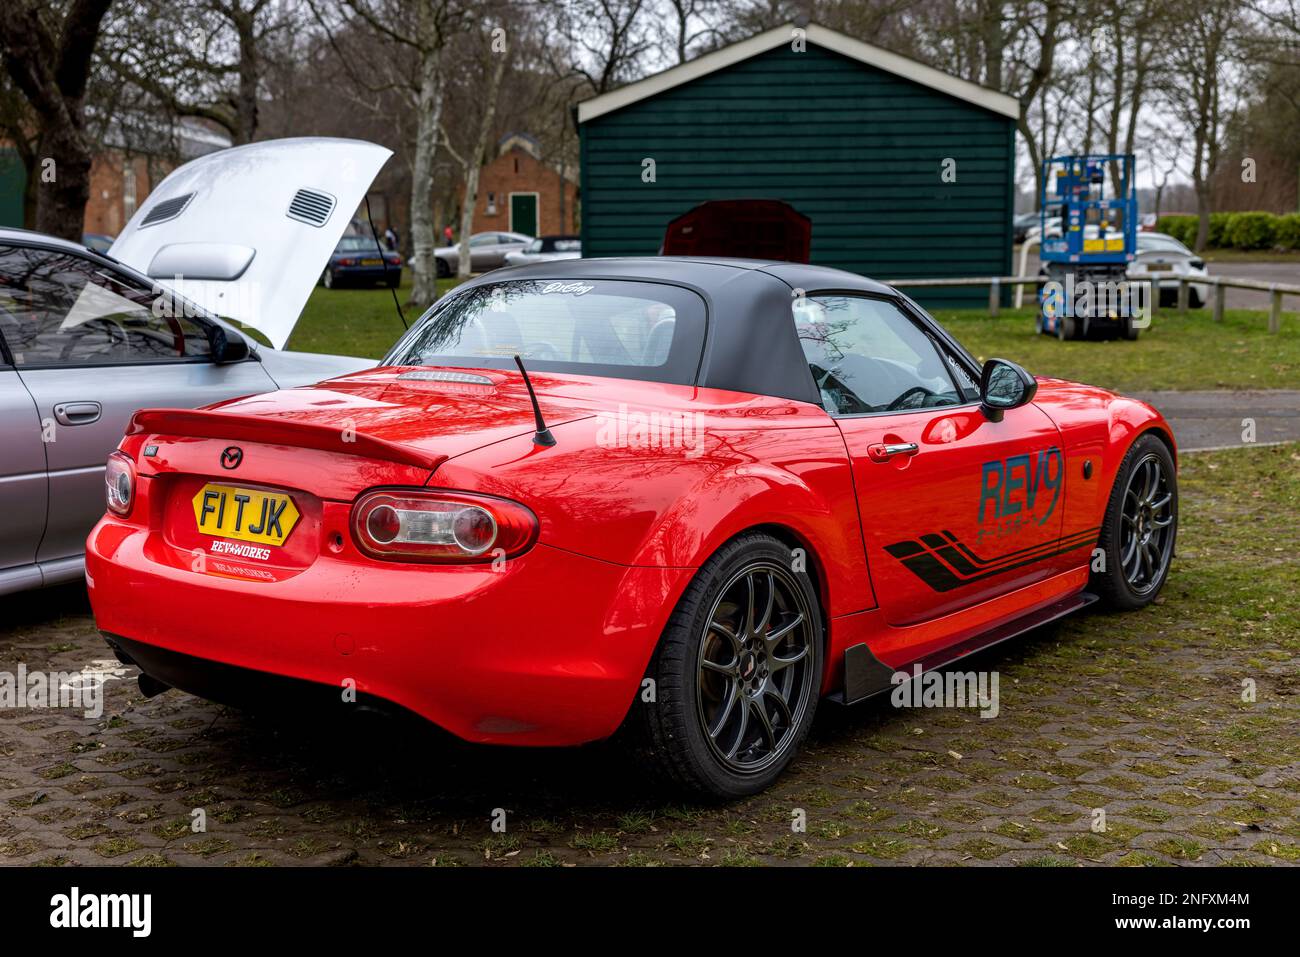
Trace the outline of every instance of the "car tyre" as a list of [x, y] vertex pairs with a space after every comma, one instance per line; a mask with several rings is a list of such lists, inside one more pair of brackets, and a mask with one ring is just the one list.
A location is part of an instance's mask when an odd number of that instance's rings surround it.
[[1122, 336], [1125, 340], [1132, 341], [1138, 340], [1140, 335], [1140, 329], [1136, 324], [1131, 316], [1126, 317], [1122, 320], [1121, 331]]
[[1056, 323], [1056, 330], [1057, 338], [1062, 341], [1078, 339], [1079, 333], [1079, 324], [1077, 318], [1070, 316], [1062, 316], [1057, 318]]
[[396, 273], [390, 273], [384, 281], [386, 286], [391, 289], [397, 289], [400, 285], [400, 272]]
[[[775, 781], [797, 753], [811, 726], [820, 695], [823, 666], [823, 622], [816, 590], [806, 571], [798, 571], [791, 548], [767, 534], [745, 533], [726, 544], [702, 566], [676, 606], [645, 675], [650, 681], [639, 693], [628, 722], [644, 768], [674, 790], [716, 799], [735, 799], [761, 792]], [[652, 701], [645, 701], [647, 687], [654, 690]]]
[[1178, 495], [1176, 470], [1170, 448], [1156, 435], [1148, 431], [1133, 443], [1122, 461], [1112, 488], [1098, 542], [1099, 556], [1095, 554], [1089, 587], [1110, 609], [1126, 611], [1138, 609], [1152, 603], [1164, 585], [1173, 558], [1177, 531]]
[[325, 288], [330, 289], [337, 288], [337, 279], [331, 270], [327, 268], [322, 275], [321, 283]]
[[451, 274], [450, 266], [445, 259], [438, 257], [436, 260], [436, 274], [437, 278], [449, 278]]

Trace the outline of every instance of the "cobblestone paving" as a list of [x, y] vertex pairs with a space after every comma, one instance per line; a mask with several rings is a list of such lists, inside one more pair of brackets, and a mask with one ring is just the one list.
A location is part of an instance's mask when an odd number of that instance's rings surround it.
[[[1000, 714], [992, 720], [954, 709], [897, 710], [885, 701], [846, 711], [824, 707], [808, 748], [777, 788], [757, 798], [725, 807], [663, 804], [611, 745], [546, 753], [472, 748], [378, 719], [326, 724], [250, 716], [174, 692], [145, 700], [135, 687], [133, 670], [109, 683], [104, 715], [96, 721], [69, 710], [0, 709], [0, 864], [408, 865], [734, 864], [1275, 865], [1300, 862], [1300, 567], [1300, 447], [1286, 446], [1192, 455], [1183, 461], [1183, 534], [1172, 579], [1159, 604], [1133, 616], [1080, 616], [984, 654], [963, 667], [1000, 672]], [[0, 670], [78, 670], [109, 655], [96, 634], [81, 589], [67, 588], [0, 601]], [[490, 829], [495, 808], [507, 811], [505, 834]], [[1256, 702], [1242, 701], [1243, 678], [1255, 681]], [[190, 828], [195, 808], [206, 814], [206, 832]], [[791, 830], [797, 808], [806, 812], [807, 831]], [[1098, 809], [1105, 811], [1105, 831], [1092, 830]]]

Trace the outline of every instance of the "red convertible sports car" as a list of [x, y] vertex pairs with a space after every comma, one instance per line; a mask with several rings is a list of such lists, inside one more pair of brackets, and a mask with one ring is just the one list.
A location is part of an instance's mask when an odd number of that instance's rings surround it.
[[1149, 405], [1083, 385], [1033, 377], [1003, 359], [979, 364], [915, 303], [892, 288], [845, 272], [788, 262], [663, 258], [550, 262], [498, 272], [458, 287], [409, 329], [378, 369], [196, 410], [141, 410], [107, 468], [108, 511], [87, 540], [87, 576], [97, 623], [122, 660], [139, 665], [147, 694], [173, 687], [227, 702], [361, 702], [407, 710], [471, 742], [567, 746], [628, 733], [672, 783], [726, 798], [768, 786], [795, 755], [823, 698], [847, 705], [888, 689], [897, 670], [936, 668], [1101, 599], [1115, 609], [1138, 609], [1162, 589], [1174, 549], [1178, 506], [1173, 434]]

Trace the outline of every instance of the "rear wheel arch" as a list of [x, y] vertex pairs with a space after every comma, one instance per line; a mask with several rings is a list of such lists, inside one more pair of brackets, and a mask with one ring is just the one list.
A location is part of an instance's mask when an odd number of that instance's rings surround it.
[[[828, 628], [819, 582], [824, 575], [807, 542], [785, 525], [766, 523], [748, 526], [722, 540], [701, 562], [685, 588], [653, 650], [644, 675], [656, 682], [656, 696], [651, 704], [639, 694], [633, 701], [620, 732], [643, 757], [645, 770], [665, 784], [703, 796], [733, 799], [750, 795], [768, 786], [797, 752], [809, 728], [822, 693]], [[701, 612], [728, 595], [734, 576], [745, 574], [750, 562], [768, 566], [767, 581], [785, 576], [790, 597], [801, 593], [802, 608], [818, 630], [805, 635], [806, 648], [815, 649], [815, 658], [807, 658], [807, 674], [789, 673], [796, 682], [805, 682], [796, 708], [792, 696], [785, 711], [787, 722], [771, 766], [757, 768], [749, 778], [715, 765], [701, 745], [721, 732], [732, 707], [728, 702], [714, 731], [707, 730], [708, 717], [695, 716], [692, 709], [702, 707], [697, 695], [709, 693], [691, 671], [707, 674], [694, 658], [708, 652], [694, 649], [699, 635], [710, 635], [710, 629], [700, 630]], [[804, 549], [807, 560], [797, 571], [788, 565], [792, 548]], [[751, 706], [766, 710], [768, 690], [752, 689]], [[731, 672], [733, 702], [737, 693], [735, 683], [754, 680], [751, 672]], [[756, 674], [765, 687], [772, 679], [766, 669], [776, 659], [768, 659]], [[738, 748], [746, 733], [743, 719], [731, 750]], [[771, 720], [762, 719], [770, 739], [779, 709]], [[737, 663], [750, 653], [736, 649]], [[730, 627], [738, 634], [746, 634], [733, 622]]]
[[831, 615], [827, 566], [816, 545], [805, 535], [791, 526], [775, 522], [766, 522], [751, 525], [739, 530], [722, 541], [706, 555], [702, 556], [697, 567], [703, 567], [709, 560], [739, 539], [752, 534], [766, 535], [777, 540], [791, 550], [802, 549], [806, 560], [803, 571], [810, 580], [817, 601], [821, 619], [821, 632], [819, 639], [824, 663], [830, 652]]
[[807, 560], [805, 571], [811, 580], [823, 614], [823, 632], [829, 632], [827, 613], [830, 606], [828, 588], [824, 562], [818, 553], [816, 546], [804, 536], [790, 526], [774, 523], [767, 523], [750, 526], [728, 540], [752, 533], [766, 534], [782, 542], [793, 551], [800, 548]]

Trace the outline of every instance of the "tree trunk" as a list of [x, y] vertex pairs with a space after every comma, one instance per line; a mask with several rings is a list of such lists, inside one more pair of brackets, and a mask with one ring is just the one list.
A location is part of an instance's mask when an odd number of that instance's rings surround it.
[[478, 185], [487, 147], [487, 143], [495, 117], [499, 90], [508, 55], [503, 53], [491, 54], [495, 59], [490, 76], [489, 84], [481, 114], [478, 135], [474, 148], [467, 156], [465, 164], [465, 188], [461, 214], [460, 242], [458, 256], [458, 277], [464, 279], [470, 277], [472, 264], [469, 244], [477, 202]]
[[92, 152], [84, 132], [84, 98], [93, 54], [104, 15], [111, 0], [72, 0], [55, 30], [33, 3], [7, 0], [0, 7], [0, 44], [4, 64], [14, 84], [31, 105], [39, 132], [33, 176], [37, 187], [35, 229], [80, 243], [83, 232], [84, 209], [88, 198]]
[[43, 166], [45, 159], [39, 159], [36, 169], [37, 192], [36, 230], [80, 243], [83, 237], [85, 208], [89, 197], [89, 180], [92, 156], [79, 127], [68, 117], [66, 122], [46, 123], [39, 140], [38, 155], [43, 158], [56, 158], [48, 176]]
[[442, 107], [440, 84], [441, 45], [436, 43], [420, 50], [420, 85], [417, 98], [417, 126], [412, 168], [410, 213], [412, 250], [411, 266], [412, 284], [408, 305], [423, 311], [436, 300], [435, 225], [433, 221], [433, 196], [434, 172]]
[[465, 167], [465, 182], [459, 230], [457, 277], [463, 280], [469, 277], [472, 271], [472, 260], [470, 246], [470, 239], [473, 226], [473, 218], [477, 200], [477, 193], [481, 167], [478, 162], [472, 161]]
[[1204, 251], [1208, 243], [1210, 220], [1210, 200], [1208, 184], [1198, 178], [1195, 187], [1198, 221], [1196, 236], [1193, 248], [1195, 252], [1200, 253]]
[[[1039, 209], [1039, 201], [1043, 191], [1042, 168], [1043, 156], [1028, 123], [1025, 109], [1022, 105], [1021, 114], [1017, 122], [1018, 128], [1026, 144], [1035, 184], [1035, 190], [1033, 200], [1035, 209]], [[1046, 119], [1044, 119], [1044, 130], [1046, 126]]]
[[238, 87], [235, 99], [235, 119], [232, 140], [234, 145], [250, 144], [255, 137], [259, 123], [258, 91], [261, 70], [255, 28], [255, 13], [245, 13], [242, 9], [233, 18], [240, 44], [239, 56]]

